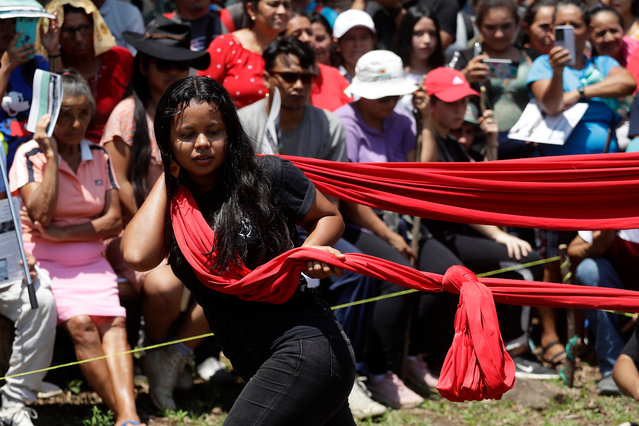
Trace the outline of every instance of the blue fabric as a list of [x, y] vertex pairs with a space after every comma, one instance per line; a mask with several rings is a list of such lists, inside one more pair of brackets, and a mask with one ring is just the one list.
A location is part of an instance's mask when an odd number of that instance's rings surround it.
[[[0, 160], [6, 167], [6, 158], [3, 144], [0, 144]], [[6, 191], [5, 190], [4, 181], [2, 177], [0, 175], [0, 192]], [[8, 174], [8, 168], [5, 167], [5, 169]], [[7, 178], [8, 180], [8, 175]]]
[[319, 12], [320, 14], [326, 18], [332, 29], [338, 14], [335, 10], [324, 6], [318, 6], [316, 1], [311, 1], [307, 7], [303, 12], [308, 13], [315, 11]]
[[[33, 94], [32, 87], [33, 82], [26, 79], [24, 73], [25, 63], [14, 69], [10, 75], [7, 92], [3, 94], [2, 103], [2, 108], [0, 108], [0, 137], [3, 143], [7, 159], [7, 164], [10, 169], [15, 152], [20, 145], [32, 138], [32, 134], [25, 129], [28, 118]], [[49, 70], [49, 63], [41, 56], [35, 55], [32, 60], [37, 68], [45, 70]]]
[[[541, 146], [546, 155], [565, 155], [591, 153], [602, 153], [608, 137], [608, 131], [614, 116], [616, 121], [615, 113], [604, 103], [598, 98], [594, 98], [588, 101], [589, 106], [582, 119], [563, 146], [545, 144]], [[568, 67], [564, 68], [563, 79], [563, 87], [565, 92], [575, 90], [582, 86], [581, 79], [593, 72], [596, 67], [605, 77], [614, 68], [621, 65], [615, 60], [607, 56], [599, 56], [593, 59], [586, 59], [585, 69], [579, 70]], [[549, 62], [548, 55], [541, 55], [533, 63], [527, 78], [528, 85], [539, 80], [551, 80], [553, 72]], [[616, 137], [613, 131], [613, 138], [610, 144], [609, 152], [618, 152], [618, 147]]]
[[[605, 377], [611, 374], [614, 365], [625, 343], [620, 334], [617, 315], [600, 310], [585, 310], [589, 330], [595, 333], [595, 350], [598, 360], [601, 374]], [[576, 272], [576, 279], [578, 284], [596, 287], [618, 288], [623, 289], [623, 285], [619, 276], [607, 259], [603, 258], [585, 258], [578, 266]]]

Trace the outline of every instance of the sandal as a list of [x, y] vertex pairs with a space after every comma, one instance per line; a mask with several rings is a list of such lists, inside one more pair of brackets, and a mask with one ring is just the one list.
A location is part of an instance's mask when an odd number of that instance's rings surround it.
[[[566, 352], [563, 345], [558, 341], [553, 341], [547, 345], [542, 347], [541, 355], [541, 359], [544, 363], [548, 363], [554, 368], [555, 368], [563, 363], [567, 356]], [[552, 357], [548, 358], [546, 357], [546, 353], [553, 347], [557, 345], [562, 346], [562, 350], [554, 354]]]

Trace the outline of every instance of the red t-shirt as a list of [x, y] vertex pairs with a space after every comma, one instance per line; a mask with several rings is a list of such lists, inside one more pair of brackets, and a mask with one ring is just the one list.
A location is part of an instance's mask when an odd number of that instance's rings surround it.
[[86, 138], [96, 143], [100, 141], [104, 127], [111, 113], [115, 107], [122, 99], [129, 84], [132, 75], [133, 67], [133, 57], [127, 49], [119, 46], [115, 46], [100, 56], [100, 66], [95, 76], [89, 79], [88, 82], [93, 91], [96, 104], [96, 111], [92, 122], [87, 132]]
[[262, 56], [244, 48], [236, 37], [231, 34], [224, 34], [213, 40], [207, 49], [211, 58], [211, 64], [207, 70], [198, 71], [198, 75], [211, 77], [224, 85], [238, 109], [264, 98], [268, 91], [263, 83], [264, 63]]
[[328, 110], [333, 111], [350, 102], [353, 100], [344, 93], [344, 89], [350, 85], [337, 68], [319, 63], [316, 63], [319, 67], [319, 74], [312, 88], [311, 95], [311, 102], [315, 107]]

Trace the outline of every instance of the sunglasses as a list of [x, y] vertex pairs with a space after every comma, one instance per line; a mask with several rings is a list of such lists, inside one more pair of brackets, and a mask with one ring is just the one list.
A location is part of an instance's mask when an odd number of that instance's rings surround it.
[[300, 79], [304, 85], [311, 84], [316, 77], [316, 75], [311, 73], [306, 72], [302, 73], [291, 72], [287, 72], [271, 71], [272, 74], [278, 75], [281, 79], [287, 83], [292, 84], [296, 83]]
[[76, 33], [80, 33], [80, 35], [84, 36], [88, 36], [92, 34], [93, 30], [93, 24], [84, 24], [76, 27], [66, 27], [61, 29], [60, 34], [62, 38], [67, 39], [73, 39]]
[[188, 71], [191, 65], [191, 61], [174, 61], [159, 59], [155, 59], [154, 63], [157, 70], [161, 72], [167, 72], [171, 70], [171, 69], [175, 69], [179, 71]]
[[400, 98], [400, 96], [387, 96], [375, 100], [379, 103], [381, 103], [398, 102], [398, 101]]

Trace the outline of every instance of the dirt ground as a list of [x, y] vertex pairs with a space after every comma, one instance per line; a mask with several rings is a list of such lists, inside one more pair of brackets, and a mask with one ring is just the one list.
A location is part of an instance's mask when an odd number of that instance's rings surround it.
[[[600, 397], [596, 395], [596, 383], [600, 376], [597, 368], [580, 362], [575, 377], [575, 387], [569, 388], [560, 380], [517, 380], [515, 388], [505, 394], [500, 401], [455, 403], [444, 400], [437, 394], [430, 394], [425, 403], [414, 409], [389, 412], [380, 418], [358, 421], [359, 425], [370, 424], [448, 425], [457, 424], [570, 424], [579, 425], [620, 424], [626, 421], [639, 421], [639, 404], [628, 397]], [[166, 425], [214, 425], [222, 423], [235, 398], [242, 389], [241, 379], [233, 384], [221, 386], [196, 380], [192, 389], [175, 392], [175, 399], [181, 411], [166, 413], [158, 413], [153, 406], [148, 394], [148, 387], [143, 377], [136, 377], [137, 404], [142, 420], [151, 426]], [[40, 413], [35, 425], [61, 425], [104, 424], [99, 422], [89, 423], [94, 405], [105, 411], [96, 394], [87, 390], [84, 383], [79, 390], [73, 385], [74, 391], [67, 389], [63, 395], [37, 401], [34, 407]]]

